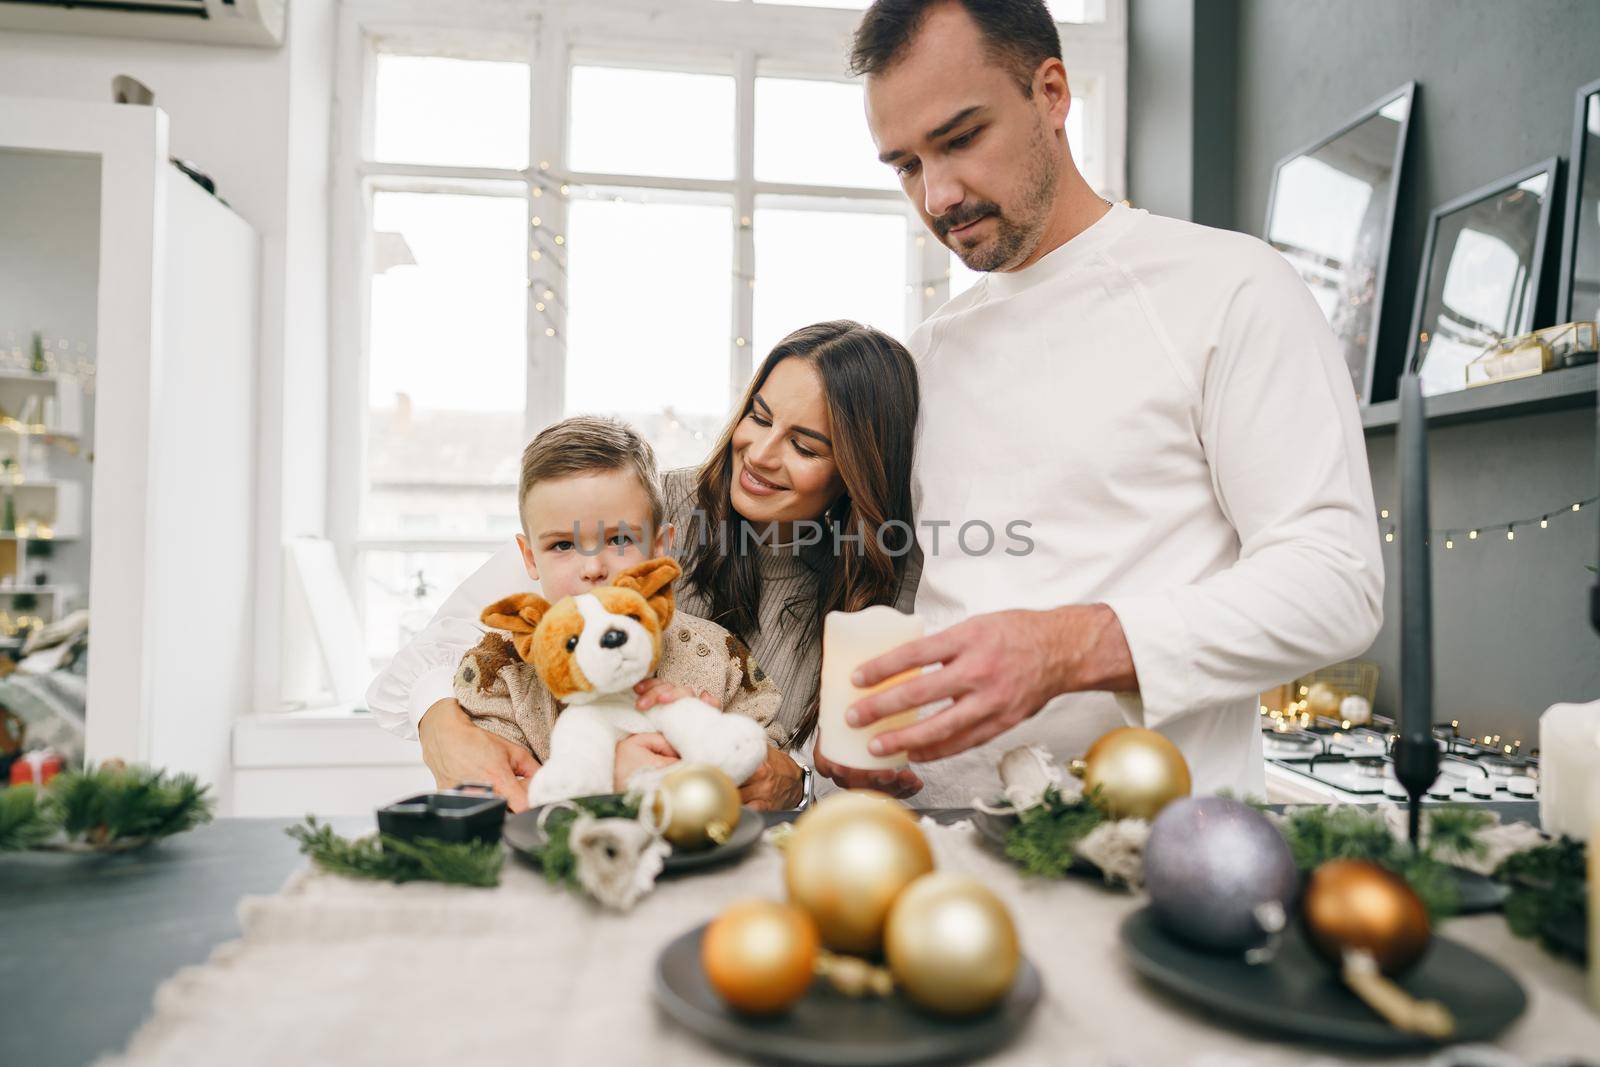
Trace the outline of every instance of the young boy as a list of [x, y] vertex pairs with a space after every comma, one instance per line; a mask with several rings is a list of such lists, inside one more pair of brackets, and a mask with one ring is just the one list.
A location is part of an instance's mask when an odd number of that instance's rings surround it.
[[[516, 537], [528, 576], [539, 583], [543, 597], [551, 602], [604, 585], [627, 568], [664, 553], [670, 542], [652, 449], [635, 430], [616, 420], [581, 415], [541, 430], [523, 452], [518, 494], [522, 533]], [[695, 694], [726, 712], [747, 715], [770, 729], [781, 699], [772, 681], [755, 666], [745, 645], [721, 626], [676, 610], [662, 636], [661, 653], [655, 677], [641, 687], [641, 707]], [[548, 757], [550, 733], [561, 707], [501, 631], [490, 631], [463, 659], [454, 676], [455, 697], [477, 726], [529, 749], [542, 762]]]

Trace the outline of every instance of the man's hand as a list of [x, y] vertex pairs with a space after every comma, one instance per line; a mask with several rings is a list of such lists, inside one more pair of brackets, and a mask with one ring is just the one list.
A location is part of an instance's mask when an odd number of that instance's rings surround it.
[[799, 765], [783, 751], [769, 743], [766, 760], [740, 788], [741, 803], [757, 810], [786, 810], [798, 806], [804, 796], [803, 773]]
[[440, 789], [451, 789], [462, 783], [485, 782], [505, 799], [511, 812], [519, 812], [527, 808], [527, 785], [522, 779], [531, 778], [539, 769], [540, 763], [527, 749], [477, 727], [453, 697], [431, 705], [418, 724], [424, 761]]
[[680, 755], [661, 733], [640, 733], [626, 736], [617, 744], [614, 761], [614, 791], [618, 793], [626, 792], [629, 780], [639, 771], [667, 766], [680, 760]]
[[851, 725], [864, 726], [895, 714], [947, 699], [954, 703], [910, 726], [877, 735], [868, 748], [878, 756], [903, 751], [918, 762], [935, 760], [974, 748], [1034, 715], [1048, 700], [1062, 693], [1088, 690], [1137, 691], [1137, 679], [1128, 645], [1114, 612], [1104, 603], [1042, 611], [1013, 610], [975, 616], [934, 635], [903, 645], [861, 666], [851, 681], [860, 688], [868, 688], [905, 671], [940, 663], [940, 670], [919, 674], [856, 703], [846, 714]]
[[903, 799], [911, 796], [922, 790], [924, 782], [910, 769], [865, 769], [845, 767], [828, 760], [822, 755], [820, 737], [813, 749], [813, 761], [816, 772], [830, 779], [843, 788], [850, 789], [872, 789]]

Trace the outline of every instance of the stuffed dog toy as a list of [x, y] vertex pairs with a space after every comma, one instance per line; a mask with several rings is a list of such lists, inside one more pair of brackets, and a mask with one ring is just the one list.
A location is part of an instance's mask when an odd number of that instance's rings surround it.
[[498, 601], [481, 614], [483, 624], [508, 633], [518, 656], [532, 668], [561, 705], [550, 739], [549, 757], [529, 783], [529, 805], [613, 792], [614, 750], [619, 739], [633, 733], [660, 732], [687, 762], [706, 763], [723, 770], [736, 783], [744, 783], [766, 759], [767, 734], [755, 719], [723, 712], [697, 698], [686, 698], [638, 712], [632, 687], [652, 674], [661, 656], [661, 636], [674, 612], [673, 582], [682, 572], [675, 560], [661, 556], [621, 572], [610, 585], [551, 604], [535, 593], [518, 594]]

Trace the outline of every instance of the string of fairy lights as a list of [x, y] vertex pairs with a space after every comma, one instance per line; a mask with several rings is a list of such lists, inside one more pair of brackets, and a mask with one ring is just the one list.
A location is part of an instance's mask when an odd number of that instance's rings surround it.
[[[1429, 529], [1429, 543], [1442, 542], [1444, 550], [1454, 550], [1460, 547], [1497, 540], [1515, 543], [1520, 535], [1548, 529], [1552, 522], [1583, 513], [1584, 508], [1591, 508], [1600, 503], [1600, 495], [1594, 495], [1563, 506], [1526, 517], [1470, 526]], [[1384, 530], [1384, 543], [1393, 543], [1397, 537], [1398, 523], [1390, 521], [1391, 511], [1384, 507], [1379, 514], [1380, 521], [1387, 523]]]

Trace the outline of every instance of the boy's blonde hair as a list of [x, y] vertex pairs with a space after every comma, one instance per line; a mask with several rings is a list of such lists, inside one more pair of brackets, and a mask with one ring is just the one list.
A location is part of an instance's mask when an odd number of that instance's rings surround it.
[[663, 521], [664, 507], [653, 448], [635, 429], [618, 419], [586, 415], [571, 417], [552, 424], [539, 432], [523, 450], [517, 500], [519, 515], [526, 527], [524, 506], [529, 492], [539, 482], [559, 478], [627, 469], [635, 474], [649, 501], [652, 530], [660, 530]]

